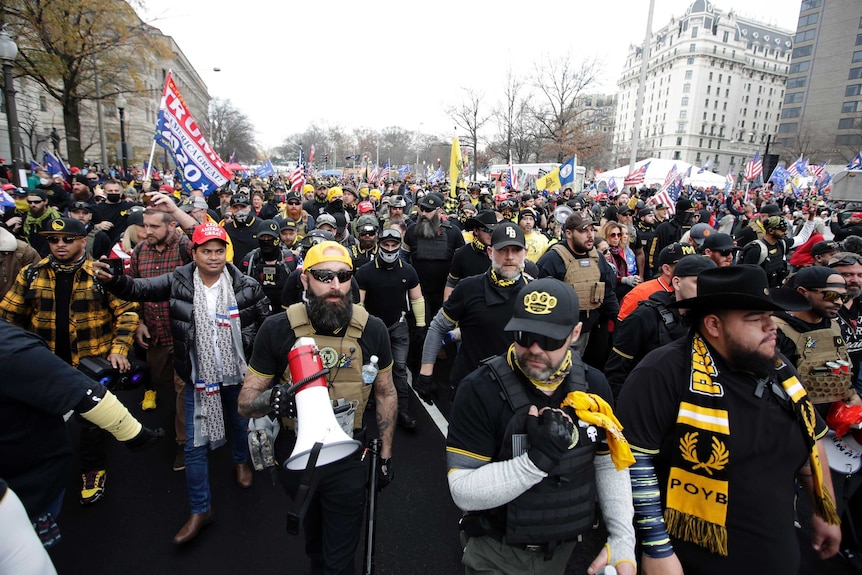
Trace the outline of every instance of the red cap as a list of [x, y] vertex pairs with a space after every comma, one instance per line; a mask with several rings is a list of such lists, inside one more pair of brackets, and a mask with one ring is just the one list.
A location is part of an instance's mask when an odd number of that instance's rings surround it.
[[70, 172], [72, 174], [76, 174], [80, 173], [81, 170], [77, 167], [71, 167]]
[[358, 213], [362, 214], [365, 213], [374, 212], [374, 205], [369, 201], [363, 201], [358, 204]]
[[215, 223], [210, 222], [208, 223], [197, 226], [192, 237], [192, 242], [193, 246], [199, 246], [211, 240], [219, 240], [227, 244], [228, 239], [225, 229], [221, 226]]
[[9, 183], [5, 184], [3, 184], [0, 188], [4, 191], [11, 191], [16, 189], [16, 185]]
[[158, 191], [161, 192], [169, 194], [173, 194], [174, 190], [172, 186], [165, 184], [164, 184], [160, 186], [159, 187]]
[[851, 217], [862, 219], [862, 212], [852, 212], [851, 215]]

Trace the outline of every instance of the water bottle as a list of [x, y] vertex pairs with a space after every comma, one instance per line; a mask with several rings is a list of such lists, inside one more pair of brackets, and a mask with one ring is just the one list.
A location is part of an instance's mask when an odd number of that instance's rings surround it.
[[362, 367], [362, 377], [365, 385], [371, 385], [374, 381], [379, 371], [378, 364], [378, 356], [372, 355], [370, 358], [370, 362]]

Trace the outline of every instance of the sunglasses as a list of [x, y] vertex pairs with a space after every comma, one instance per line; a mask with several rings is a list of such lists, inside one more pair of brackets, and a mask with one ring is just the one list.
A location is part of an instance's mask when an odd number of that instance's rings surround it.
[[42, 203], [46, 200], [27, 200], [27, 203], [33, 205], [37, 205]]
[[614, 232], [609, 234], [609, 237], [621, 237], [622, 234], [617, 232]]
[[309, 269], [308, 271], [311, 276], [321, 283], [330, 283], [337, 278], [340, 283], [346, 283], [350, 281], [353, 274], [352, 270], [335, 271], [325, 270]]
[[361, 230], [358, 235], [361, 236], [366, 236], [368, 237], [373, 236], [377, 234], [377, 230]]
[[49, 244], [56, 244], [62, 241], [62, 243], [67, 244], [71, 244], [80, 238], [77, 236], [48, 236], [46, 239]]
[[733, 250], [731, 249], [727, 249], [729, 250], [718, 250], [721, 256], [726, 257], [728, 257], [732, 255], [733, 254]]
[[491, 234], [494, 232], [494, 228], [484, 227], [483, 228], [479, 228], [479, 231], [481, 231], [485, 233]]
[[97, 178], [87, 178], [88, 181], [97, 182], [100, 180]]
[[514, 334], [514, 341], [520, 346], [527, 348], [532, 347], [533, 344], [538, 344], [540, 348], [547, 351], [551, 351], [559, 349], [566, 344], [568, 338], [560, 339], [551, 338], [543, 335], [522, 331], [516, 331]]
[[840, 299], [843, 303], [849, 301], [853, 299], [851, 295], [846, 293], [842, 293], [832, 290], [810, 290], [820, 294], [826, 302], [833, 303]]
[[301, 202], [297, 201], [289, 201], [288, 200], [287, 205], [291, 205], [296, 206], [301, 205]]

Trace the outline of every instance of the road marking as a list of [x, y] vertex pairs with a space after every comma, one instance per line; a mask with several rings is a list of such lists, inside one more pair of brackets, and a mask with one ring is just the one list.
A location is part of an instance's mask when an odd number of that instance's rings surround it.
[[408, 369], [408, 384], [411, 390], [412, 391], [433, 421], [444, 438], [445, 439], [448, 435], [448, 421], [436, 405], [429, 405], [419, 397], [412, 385], [412, 374]]

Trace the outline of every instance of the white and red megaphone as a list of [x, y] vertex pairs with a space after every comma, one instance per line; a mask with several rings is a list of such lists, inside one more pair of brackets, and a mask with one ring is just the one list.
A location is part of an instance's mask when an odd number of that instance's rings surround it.
[[336, 419], [328, 391], [319, 350], [313, 338], [309, 337], [301, 337], [295, 343], [288, 355], [288, 363], [293, 384], [296, 385], [309, 377], [313, 378], [298, 389], [295, 394], [295, 400], [297, 415], [297, 440], [291, 456], [283, 465], [289, 470], [304, 470], [317, 443], [322, 444], [315, 466], [320, 467], [348, 457], [357, 451], [361, 446], [360, 442], [349, 437], [343, 430]]

